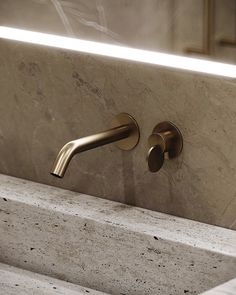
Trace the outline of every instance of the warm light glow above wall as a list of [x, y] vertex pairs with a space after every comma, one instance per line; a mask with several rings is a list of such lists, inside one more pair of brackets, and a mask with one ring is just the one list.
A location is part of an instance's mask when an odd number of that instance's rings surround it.
[[30, 43], [76, 51], [79, 52], [88, 53], [105, 56], [150, 64], [172, 68], [197, 72], [227, 77], [236, 78], [236, 66], [234, 65], [194, 58], [185, 57], [176, 55], [163, 53], [120, 46], [72, 38], [59, 36], [58, 35], [48, 34], [0, 26], [0, 38]]

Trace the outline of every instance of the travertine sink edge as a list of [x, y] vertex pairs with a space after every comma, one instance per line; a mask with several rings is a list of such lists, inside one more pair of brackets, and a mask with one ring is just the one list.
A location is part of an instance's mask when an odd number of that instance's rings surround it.
[[81, 295], [85, 294], [96, 295], [109, 295], [104, 293], [99, 292], [60, 280], [42, 275], [34, 273], [21, 269], [15, 267], [0, 263], [0, 293], [6, 295], [14, 295], [12, 294], [21, 295], [42, 295], [40, 294], [49, 295], [63, 294], [70, 295]]
[[5, 237], [0, 244], [0, 261], [36, 272], [52, 276], [108, 293], [117, 294], [167, 294], [167, 292], [174, 292], [181, 295], [185, 290], [190, 294], [198, 294], [235, 277], [236, 267], [236, 232], [226, 229], [168, 215], [97, 198], [4, 175], [0, 175], [0, 200], [2, 225], [0, 229], [0, 234]]

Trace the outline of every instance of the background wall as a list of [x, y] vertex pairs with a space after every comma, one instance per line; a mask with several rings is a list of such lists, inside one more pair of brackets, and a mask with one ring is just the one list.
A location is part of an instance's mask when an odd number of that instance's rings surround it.
[[[236, 229], [236, 147], [236, 135], [235, 131], [236, 121], [236, 81], [231, 79], [223, 79], [161, 68], [155, 66], [63, 51], [53, 48], [48, 48], [1, 40], [0, 47], [0, 172], [101, 197], [226, 227]], [[122, 152], [113, 145], [104, 146], [74, 157], [64, 179], [56, 179], [49, 174], [53, 162], [59, 150], [67, 141], [107, 129], [113, 116], [121, 112], [128, 112], [136, 118], [141, 130], [141, 142], [133, 152]], [[171, 120], [181, 129], [184, 139], [184, 149], [182, 154], [177, 160], [166, 162], [160, 173], [152, 174], [148, 171], [146, 162], [147, 140], [154, 126], [164, 120]]]
[[[203, 46], [204, 24], [203, 4], [205, 0], [112, 0], [95, 0], [91, 1], [83, 0], [5, 0], [0, 2], [0, 25], [4, 25], [34, 30], [65, 35], [111, 43], [127, 45], [129, 46], [154, 50], [165, 51], [186, 55], [186, 48], [192, 48], [201, 49]], [[211, 54], [211, 58], [217, 59], [227, 62], [236, 62], [236, 48], [227, 46], [221, 47], [218, 42], [222, 38], [236, 39], [236, 0], [215, 0], [215, 21], [213, 41], [214, 49]]]

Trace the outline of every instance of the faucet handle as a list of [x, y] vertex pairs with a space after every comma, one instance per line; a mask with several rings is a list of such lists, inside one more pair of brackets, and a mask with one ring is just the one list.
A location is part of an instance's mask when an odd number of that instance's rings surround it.
[[183, 146], [183, 140], [181, 132], [179, 130], [172, 122], [166, 121], [167, 122], [162, 122], [155, 126], [151, 135], [149, 136], [148, 141], [149, 147], [147, 159], [149, 170], [151, 172], [156, 172], [160, 170], [164, 163], [164, 159], [170, 159], [175, 158], [181, 154]]
[[149, 170], [151, 172], [156, 172], [160, 170], [163, 165], [164, 161], [164, 153], [162, 149], [159, 145], [151, 146], [148, 152], [148, 156], [147, 158]]

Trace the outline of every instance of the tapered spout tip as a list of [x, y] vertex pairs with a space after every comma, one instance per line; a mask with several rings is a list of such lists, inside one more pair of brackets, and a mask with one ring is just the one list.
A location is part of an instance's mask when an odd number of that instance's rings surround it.
[[53, 172], [50, 172], [51, 175], [61, 179], [62, 177], [63, 179], [63, 175], [60, 175]]
[[58, 154], [52, 168], [50, 172], [50, 174], [58, 178], [63, 178], [67, 169], [69, 163], [74, 153], [76, 146], [75, 141], [71, 142], [70, 142], [63, 146], [63, 147]]
[[63, 178], [65, 174], [67, 166], [67, 164], [63, 161], [61, 160], [60, 155], [56, 160], [50, 172], [51, 175], [56, 177], [59, 178]]
[[61, 160], [61, 157], [59, 156], [54, 163], [54, 164], [50, 172], [51, 175], [56, 177], [59, 178], [63, 178], [65, 174], [67, 166], [67, 163]]

